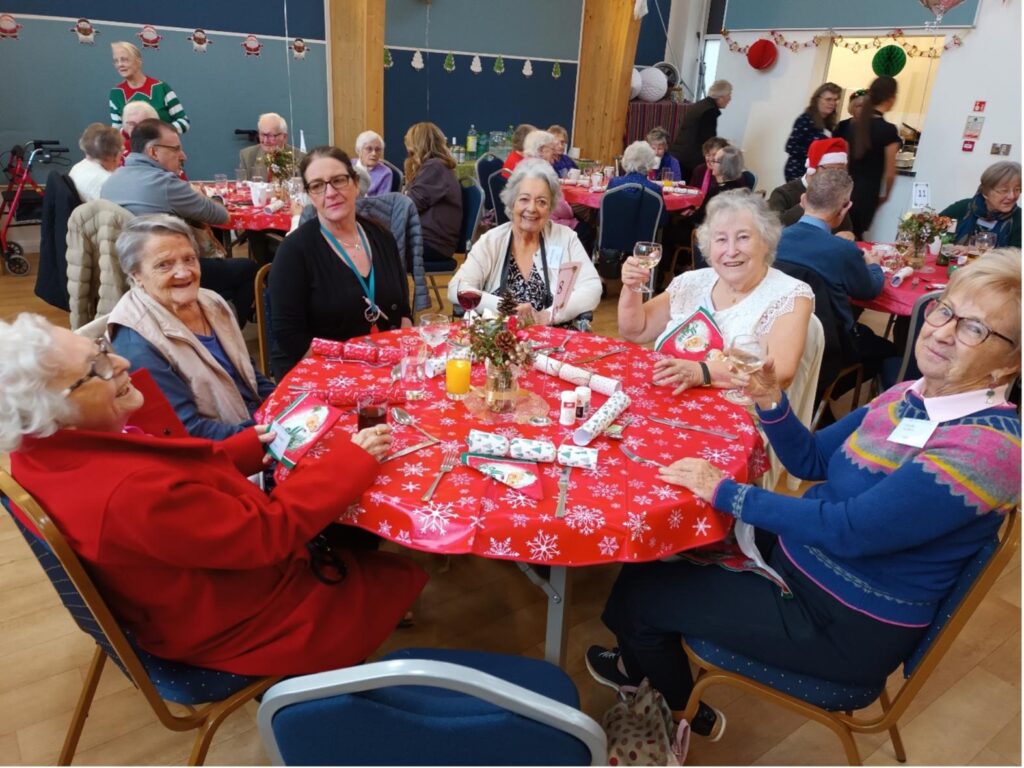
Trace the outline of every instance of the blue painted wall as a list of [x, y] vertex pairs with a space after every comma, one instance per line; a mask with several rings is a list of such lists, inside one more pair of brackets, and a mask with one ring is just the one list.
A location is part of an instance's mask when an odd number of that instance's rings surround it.
[[642, 19], [634, 65], [642, 67], [649, 66], [665, 60], [666, 38], [666, 32], [662, 22], [667, 26], [669, 19], [671, 0], [648, 0], [649, 13]]
[[[884, 28], [882, 29], [921, 27], [926, 22], [934, 19], [931, 13], [918, 2], [911, 0], [849, 0], [845, 2], [829, 0], [728, 0], [724, 26], [730, 30], [799, 29]], [[944, 16], [942, 27], [973, 26], [979, 0], [967, 0]]]
[[[254, 128], [259, 112], [276, 111], [289, 117], [289, 91], [293, 92], [291, 134], [297, 144], [299, 129], [304, 129], [308, 147], [328, 141], [325, 43], [306, 38], [309, 50], [304, 60], [294, 60], [283, 39], [260, 38], [264, 46], [260, 56], [244, 56], [241, 36], [212, 34], [207, 53], [195, 53], [188, 38], [192, 28], [204, 26], [175, 16], [174, 21], [189, 30], [158, 29], [163, 36], [159, 49], [144, 51], [144, 72], [171, 83], [191, 119], [192, 127], [182, 140], [189, 158], [185, 168], [191, 178], [211, 178], [216, 172], [233, 176], [239, 150], [249, 144], [232, 134], [235, 128]], [[17, 40], [0, 38], [0, 151], [34, 138], [58, 139], [73, 150], [70, 156], [75, 162], [82, 156], [76, 145], [83, 128], [92, 121], [108, 122], [108, 91], [119, 79], [111, 64], [110, 42], [124, 39], [137, 43], [139, 27], [111, 25], [93, 11], [94, 6], [116, 11], [114, 2], [41, 2], [7, 5], [22, 27]], [[17, 5], [62, 12], [73, 18], [86, 14], [100, 32], [95, 45], [79, 44], [67, 18], [50, 19], [21, 18], [11, 7]], [[149, 1], [125, 3], [116, 20], [145, 13], [146, 23], [152, 23], [162, 7], [202, 9], [198, 2], [158, 3]], [[254, 8], [253, 18], [270, 24], [267, 8], [282, 9], [279, 3], [263, 2]], [[219, 23], [214, 5], [223, 17], [225, 4], [209, 3], [205, 15], [197, 13], [199, 21]], [[322, 4], [290, 0], [289, 13], [304, 6], [320, 8], [322, 29]], [[276, 25], [283, 31], [283, 14]], [[296, 35], [290, 14], [289, 30]], [[88, 14], [75, 12], [87, 6]], [[303, 29], [315, 31], [308, 22]]]

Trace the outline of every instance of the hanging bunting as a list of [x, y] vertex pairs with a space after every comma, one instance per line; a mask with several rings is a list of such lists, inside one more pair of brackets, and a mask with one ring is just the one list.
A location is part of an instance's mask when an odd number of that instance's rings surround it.
[[[903, 30], [897, 28], [883, 36], [874, 37], [869, 45], [875, 50], [880, 49], [887, 40], [891, 40], [903, 50], [908, 57], [938, 58], [944, 52], [963, 46], [963, 37], [955, 34], [941, 48], [933, 46], [923, 49], [911, 42], [912, 38], [905, 38]], [[803, 42], [786, 39], [784, 35], [774, 30], [769, 33], [775, 44], [794, 53], [809, 48], [830, 44], [834, 47], [841, 47], [857, 53], [870, 47], [858, 41], [848, 42], [832, 29]], [[722, 29], [721, 34], [731, 52], [747, 56], [752, 45], [741, 46], [731, 37], [728, 30]]]
[[196, 28], [186, 39], [192, 42], [193, 52], [200, 53], [206, 53], [208, 46], [213, 43], [202, 28]]
[[444, 70], [449, 73], [453, 72], [455, 69], [455, 62], [453, 53], [448, 52], [444, 59], [443, 66]]
[[482, 65], [481, 60], [479, 55], [474, 55], [470, 67], [470, 71], [475, 74], [480, 74], [482, 71]]
[[416, 50], [413, 55], [411, 62], [412, 69], [419, 71], [424, 69], [424, 61], [422, 53], [418, 50]]
[[522, 74], [526, 77], [531, 77], [533, 73], [533, 69], [531, 61], [528, 58], [525, 62], [522, 70]]
[[384, 48], [384, 67], [386, 71], [392, 68], [394, 64], [393, 56], [388, 48]]
[[555, 62], [553, 65], [551, 74], [552, 78], [557, 79], [561, 77], [561, 68], [559, 62]]
[[7, 14], [0, 14], [0, 39], [18, 39], [18, 31], [24, 26], [17, 23], [13, 15]]
[[142, 43], [144, 49], [151, 49], [155, 50], [159, 49], [160, 40], [163, 38], [157, 31], [155, 27], [151, 25], [144, 25], [140, 31], [136, 35]]
[[101, 32], [94, 28], [90, 21], [84, 18], [80, 18], [74, 27], [69, 29], [76, 34], [79, 44], [87, 44], [91, 45], [95, 44], [95, 36]]
[[499, 55], [495, 61], [494, 68], [494, 72], [499, 75], [503, 74], [505, 71], [505, 67], [504, 62], [502, 56]]
[[255, 35], [247, 35], [240, 45], [242, 46], [246, 57], [253, 56], [259, 57], [263, 46], [263, 45]]
[[304, 60], [309, 49], [303, 38], [295, 38], [292, 42], [290, 47], [292, 51], [294, 60]]

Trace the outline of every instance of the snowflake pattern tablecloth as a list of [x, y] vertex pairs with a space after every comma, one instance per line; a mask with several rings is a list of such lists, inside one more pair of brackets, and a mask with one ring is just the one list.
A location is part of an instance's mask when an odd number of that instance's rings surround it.
[[[562, 187], [563, 194], [567, 202], [571, 205], [579, 204], [595, 209], [600, 208], [603, 191], [593, 192], [590, 189], [564, 183]], [[665, 210], [671, 213], [691, 208], [699, 208], [705, 198], [696, 188], [688, 187], [692, 191], [696, 191], [696, 194], [669, 193], [663, 193], [663, 198]]]
[[[948, 282], [947, 267], [936, 267], [936, 258], [930, 254], [925, 257], [925, 266], [908, 277], [897, 288], [891, 285], [892, 274], [886, 272], [882, 291], [876, 298], [868, 300], [859, 300], [851, 299], [851, 303], [864, 308], [900, 316], [910, 316], [917, 300], [924, 294], [945, 286]], [[873, 244], [865, 242], [856, 243], [863, 249], [870, 249]]]
[[[576, 566], [617, 561], [648, 561], [723, 539], [731, 528], [732, 517], [719, 513], [685, 489], [659, 481], [656, 467], [632, 462], [620, 451], [619, 441], [643, 457], [666, 465], [683, 457], [704, 457], [740, 481], [753, 481], [768, 468], [763, 443], [747, 410], [726, 400], [721, 389], [693, 389], [673, 398], [671, 390], [650, 384], [656, 353], [639, 346], [594, 334], [534, 326], [528, 333], [540, 345], [556, 345], [569, 338], [564, 360], [584, 359], [621, 346], [626, 350], [585, 366], [621, 381], [632, 402], [626, 414], [633, 419], [620, 441], [601, 436], [590, 445], [599, 449], [599, 462], [594, 470], [572, 469], [564, 518], [555, 518], [560, 465], [540, 463], [544, 499], [539, 502], [460, 464], [444, 477], [430, 502], [419, 500], [440, 467], [442, 450], [453, 446], [464, 452], [468, 430], [478, 428], [508, 436], [569, 442], [574, 428], [558, 424], [559, 393], [572, 385], [533, 369], [521, 378], [520, 384], [549, 403], [550, 425], [538, 426], [513, 423], [480, 424], [462, 404], [445, 398], [443, 374], [427, 381], [426, 398], [404, 405], [423, 428], [442, 439], [441, 443], [382, 464], [374, 485], [340, 516], [341, 522], [356, 525], [405, 546], [438, 553], [476, 555], [541, 564]], [[280, 412], [302, 390], [386, 386], [391, 382], [391, 369], [310, 356], [297, 364], [256, 414], [261, 423]], [[665, 426], [645, 418], [652, 415], [730, 432], [739, 437], [735, 440]], [[394, 423], [395, 451], [423, 440], [420, 433]], [[402, 330], [373, 336], [380, 345], [397, 346], [400, 337], [416, 331]], [[354, 432], [356, 415], [347, 411], [333, 428]], [[483, 365], [473, 365], [472, 385], [483, 386]], [[317, 461], [323, 451], [316, 445], [302, 461]], [[594, 392], [591, 409], [599, 407], [607, 398]], [[278, 467], [277, 481], [287, 482], [288, 469]]]

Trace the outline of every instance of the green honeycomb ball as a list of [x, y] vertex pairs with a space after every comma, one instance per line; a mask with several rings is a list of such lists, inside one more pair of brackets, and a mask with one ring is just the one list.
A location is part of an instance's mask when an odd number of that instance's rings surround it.
[[903, 70], [906, 64], [907, 58], [905, 51], [899, 46], [895, 45], [888, 45], [880, 49], [874, 56], [872, 62], [872, 69], [877, 76], [895, 76]]

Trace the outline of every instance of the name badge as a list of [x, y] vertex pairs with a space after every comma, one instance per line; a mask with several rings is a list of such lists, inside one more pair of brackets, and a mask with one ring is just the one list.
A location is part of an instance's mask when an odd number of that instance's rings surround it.
[[887, 440], [900, 444], [923, 449], [927, 441], [938, 426], [938, 422], [924, 419], [903, 418], [889, 436]]

